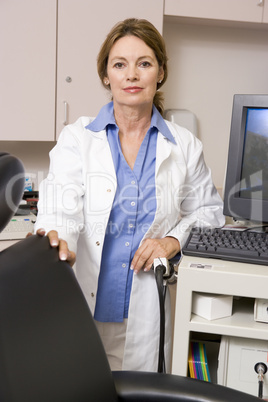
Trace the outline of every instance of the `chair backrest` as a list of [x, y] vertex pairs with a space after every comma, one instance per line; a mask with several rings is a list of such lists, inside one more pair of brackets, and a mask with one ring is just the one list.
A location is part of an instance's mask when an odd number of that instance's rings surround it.
[[112, 374], [97, 330], [86, 301], [73, 272], [72, 268], [65, 262], [59, 261], [57, 250], [50, 247], [47, 237], [32, 236], [0, 252], [0, 390], [0, 402], [7, 402], [80, 402], [117, 401]]
[[[76, 402], [117, 401], [113, 379], [106, 355], [87, 303], [71, 268], [67, 263], [59, 260], [58, 251], [50, 247], [47, 237], [32, 236], [0, 252], [0, 402], [7, 402]], [[20, 159], [3, 152], [0, 155], [0, 231], [4, 228], [16, 210], [24, 191], [24, 169]]]
[[25, 178], [24, 177], [24, 168], [22, 162], [17, 158], [5, 152], [0, 152], [0, 232], [2, 231], [11, 218], [15, 212], [18, 206], [23, 194]]

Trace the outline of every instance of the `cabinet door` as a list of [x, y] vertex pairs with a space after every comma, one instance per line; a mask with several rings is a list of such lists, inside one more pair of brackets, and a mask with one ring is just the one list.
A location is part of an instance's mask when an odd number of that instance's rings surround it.
[[250, 22], [262, 22], [262, 13], [263, 11], [262, 2], [257, 0], [180, 0], [165, 0], [165, 5], [164, 14], [167, 15], [184, 17], [201, 18], [222, 20]]
[[264, 2], [263, 11], [263, 21], [261, 22], [265, 23], [268, 23], [268, 2], [266, 2], [268, 1]]
[[96, 116], [100, 108], [110, 100], [108, 92], [102, 87], [97, 73], [96, 58], [102, 43], [112, 26], [119, 21], [129, 17], [135, 17], [149, 19], [162, 33], [163, 15], [163, 0], [125, 0], [115, 0], [111, 1], [103, 0], [58, 0], [58, 34], [57, 111], [57, 136], [65, 124], [72, 123], [81, 115]]
[[0, 74], [0, 140], [55, 140], [55, 78], [56, 56], [56, 0], [9, 0], [0, 2], [0, 47], [1, 51]]

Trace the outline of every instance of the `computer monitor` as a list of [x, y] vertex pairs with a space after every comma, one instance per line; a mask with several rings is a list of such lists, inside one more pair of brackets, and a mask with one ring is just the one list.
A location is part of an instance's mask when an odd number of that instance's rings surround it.
[[268, 220], [268, 95], [234, 95], [230, 137], [228, 159], [225, 183], [224, 198], [224, 214], [240, 221], [249, 221], [263, 224], [267, 224]]

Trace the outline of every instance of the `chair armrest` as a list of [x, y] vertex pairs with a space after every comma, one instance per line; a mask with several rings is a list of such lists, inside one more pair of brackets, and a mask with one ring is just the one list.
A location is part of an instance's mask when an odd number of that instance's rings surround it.
[[151, 373], [147, 372], [120, 371], [114, 371], [113, 374], [115, 385], [118, 395], [118, 402], [126, 402], [163, 402], [167, 401], [192, 402], [225, 402], [229, 401], [236, 402], [259, 402], [258, 398], [242, 392], [222, 386], [194, 379], [168, 374]]

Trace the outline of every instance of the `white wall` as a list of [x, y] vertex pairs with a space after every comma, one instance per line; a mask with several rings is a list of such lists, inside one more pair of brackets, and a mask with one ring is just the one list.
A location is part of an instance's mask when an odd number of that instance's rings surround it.
[[164, 87], [166, 108], [180, 108], [190, 110], [197, 115], [198, 122], [199, 136], [203, 143], [206, 161], [212, 170], [213, 179], [217, 187], [221, 188], [223, 184], [227, 157], [230, 128], [233, 95], [237, 93], [268, 93], [268, 31], [251, 28], [243, 28], [207, 26], [188, 23], [165, 21], [163, 33], [167, 46], [169, 58], [169, 78]]

